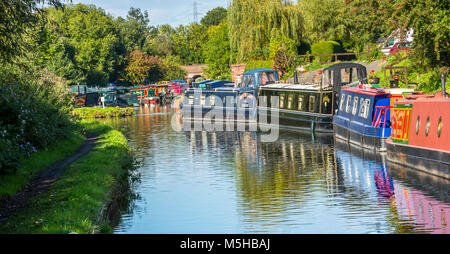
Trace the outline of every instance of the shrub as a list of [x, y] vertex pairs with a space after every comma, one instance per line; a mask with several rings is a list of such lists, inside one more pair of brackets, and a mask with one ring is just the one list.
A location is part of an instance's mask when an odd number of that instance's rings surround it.
[[[311, 46], [311, 54], [315, 55], [316, 54], [328, 54], [341, 53], [345, 52], [345, 51], [339, 43], [335, 41], [321, 41], [317, 43], [316, 43]], [[322, 56], [317, 58], [322, 62], [325, 62], [330, 61], [334, 59], [334, 57], [330, 56]]]
[[246, 66], [245, 71], [248, 71], [254, 69], [260, 68], [264, 68], [271, 69], [272, 67], [272, 61], [260, 60], [252, 60], [248, 62]]
[[56, 77], [51, 73], [47, 71], [34, 71], [22, 66], [4, 65], [0, 67], [0, 133], [2, 138], [0, 144], [1, 153], [0, 158], [0, 173], [13, 172], [22, 156], [28, 156], [39, 149], [45, 149], [51, 143], [61, 138], [66, 137], [68, 133], [75, 128], [75, 124], [71, 120], [69, 116], [73, 103], [73, 97], [70, 91], [62, 79]]

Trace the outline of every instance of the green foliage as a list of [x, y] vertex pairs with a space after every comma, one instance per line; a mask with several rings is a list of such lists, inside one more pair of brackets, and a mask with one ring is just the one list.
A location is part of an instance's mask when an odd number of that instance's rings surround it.
[[273, 37], [270, 43], [270, 60], [272, 60], [272, 65], [274, 69], [281, 73], [282, 78], [284, 78], [285, 74], [291, 71], [295, 68], [295, 61], [297, 57], [297, 48], [294, 40], [283, 36], [278, 36]]
[[315, 43], [321, 41], [329, 41], [344, 40], [349, 37], [349, 27], [353, 22], [349, 15], [349, 11], [346, 7], [345, 0], [324, 0], [320, 1], [314, 0], [304, 0], [299, 2], [299, 9], [303, 15], [305, 32], [307, 39], [310, 43]]
[[104, 108], [77, 108], [72, 111], [72, 114], [75, 118], [80, 119], [87, 119], [108, 118], [115, 118], [131, 116], [135, 115], [135, 113], [134, 108], [126, 108], [110, 107], [106, 107]]
[[75, 127], [69, 116], [73, 103], [73, 97], [67, 88], [63, 79], [56, 77], [52, 73], [45, 70], [35, 70], [26, 65], [19, 66], [9, 64], [0, 66], [0, 134], [2, 137], [0, 144], [2, 154], [0, 157], [0, 174], [6, 172], [14, 172], [17, 168], [17, 163], [21, 157], [28, 156], [40, 149], [45, 149], [51, 144], [57, 140], [66, 137], [67, 133], [75, 128]]
[[191, 24], [186, 26], [179, 26], [176, 30], [176, 32], [173, 36], [174, 53], [179, 56], [181, 60], [184, 65], [199, 64], [205, 62], [203, 51], [203, 47], [208, 38], [208, 28], [205, 26], [197, 24]]
[[187, 76], [187, 72], [185, 70], [181, 69], [180, 64], [181, 60], [179, 56], [168, 55], [163, 61], [165, 66], [166, 66], [164, 74], [164, 79], [167, 80], [178, 80], [183, 79]]
[[445, 0], [429, 1], [424, 0], [410, 1], [397, 1], [396, 3], [396, 14], [393, 18], [393, 27], [398, 28], [413, 28], [415, 33], [414, 36], [414, 43], [412, 55], [412, 59], [415, 67], [423, 72], [436, 68], [444, 67], [448, 67], [450, 62], [450, 12], [450, 2]]
[[208, 27], [212, 26], [216, 26], [220, 24], [221, 22], [227, 18], [227, 11], [225, 8], [221, 7], [217, 7], [207, 12], [205, 16], [202, 18], [201, 23], [204, 26]]
[[[315, 55], [316, 54], [327, 54], [340, 53], [344, 52], [343, 48], [341, 46], [338, 42], [334, 41], [321, 41], [311, 45], [311, 54]], [[320, 61], [324, 62], [332, 60], [334, 58], [331, 56], [319, 56], [321, 57], [316, 57], [321, 60]]]
[[61, 7], [62, 3], [58, 0], [16, 0], [14, 1], [1, 1], [0, 6], [0, 62], [10, 62], [14, 60], [19, 56], [21, 56], [26, 52], [27, 48], [31, 46], [25, 35], [28, 30], [34, 26], [34, 24], [40, 20], [42, 16], [42, 4], [47, 4], [51, 6]]
[[275, 37], [281, 35], [294, 40], [299, 47], [303, 34], [303, 18], [296, 5], [289, 1], [273, 0], [232, 0], [230, 4], [228, 11], [229, 31], [232, 56], [231, 62], [236, 63], [245, 62], [251, 58], [251, 55], [269, 46], [270, 39]]
[[90, 86], [105, 86], [108, 81], [112, 81], [116, 78], [119, 67], [123, 64], [125, 51], [121, 43], [119, 30], [115, 21], [100, 8], [90, 5], [77, 4], [65, 6], [64, 10], [52, 8], [47, 9], [47, 21], [43, 23], [38, 36], [39, 59], [43, 65], [68, 80], [72, 83], [85, 82]]
[[149, 33], [149, 19], [147, 11], [141, 12], [140, 8], [135, 8], [131, 7], [129, 11], [126, 20], [120, 17], [116, 20], [121, 40], [122, 38], [126, 52], [130, 52], [137, 49], [142, 51], [146, 42], [146, 38]]
[[205, 61], [208, 66], [206, 73], [209, 79], [220, 79], [231, 80], [230, 55], [231, 55], [229, 39], [228, 32], [228, 26], [225, 20], [224, 22], [217, 26], [211, 26], [208, 31], [208, 35], [209, 39], [205, 47], [204, 56], [205, 54]]
[[268, 60], [250, 60], [247, 64], [245, 70], [248, 71], [259, 68], [263, 68], [272, 69], [272, 61]]

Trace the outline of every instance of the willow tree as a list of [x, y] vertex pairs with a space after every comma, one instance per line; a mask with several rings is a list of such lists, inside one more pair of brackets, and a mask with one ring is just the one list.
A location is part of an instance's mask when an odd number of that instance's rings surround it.
[[294, 40], [299, 47], [302, 37], [302, 17], [298, 9], [297, 5], [292, 3], [292, 1], [280, 0], [232, 0], [229, 5], [228, 12], [229, 30], [230, 44], [232, 52], [232, 62], [240, 62], [249, 60], [252, 54], [257, 51], [261, 51], [268, 48], [271, 39], [277, 36], [284, 36]]
[[320, 1], [314, 0], [301, 0], [298, 5], [304, 17], [305, 34], [311, 44], [321, 41], [334, 41], [338, 40], [342, 41], [347, 39], [349, 36], [349, 28], [353, 22], [349, 15], [351, 10], [347, 8], [346, 0], [324, 0]]

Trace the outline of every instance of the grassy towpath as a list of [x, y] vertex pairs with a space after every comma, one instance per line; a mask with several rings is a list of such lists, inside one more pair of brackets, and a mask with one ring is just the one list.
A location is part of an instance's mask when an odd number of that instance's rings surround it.
[[109, 217], [111, 206], [115, 206], [120, 195], [125, 192], [129, 186], [130, 169], [133, 165], [133, 158], [126, 139], [120, 131], [115, 130], [110, 126], [96, 122], [84, 122], [84, 126], [91, 133], [75, 153], [43, 170], [34, 177], [25, 188], [9, 197], [9, 201], [4, 201], [0, 213], [5, 215], [0, 224], [0, 233], [14, 234], [45, 233], [57, 234], [74, 232], [83, 234], [104, 232], [111, 233]]
[[88, 133], [84, 142], [75, 152], [75, 153], [53, 164], [42, 171], [36, 176], [21, 190], [17, 192], [11, 197], [5, 197], [0, 199], [0, 223], [5, 220], [17, 211], [25, 207], [31, 199], [48, 190], [53, 183], [55, 183], [64, 171], [70, 164], [89, 152], [95, 145], [98, 139], [99, 134]]

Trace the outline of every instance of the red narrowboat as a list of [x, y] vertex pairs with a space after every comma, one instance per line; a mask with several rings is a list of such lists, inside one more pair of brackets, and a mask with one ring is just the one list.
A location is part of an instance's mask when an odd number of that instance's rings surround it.
[[445, 91], [445, 80], [443, 76], [442, 87], [443, 91], [432, 95], [405, 95], [405, 99], [399, 100], [395, 102], [393, 112], [392, 134], [391, 139], [387, 140], [387, 144], [388, 160], [395, 163], [400, 164], [446, 178], [450, 180], [450, 98]]

